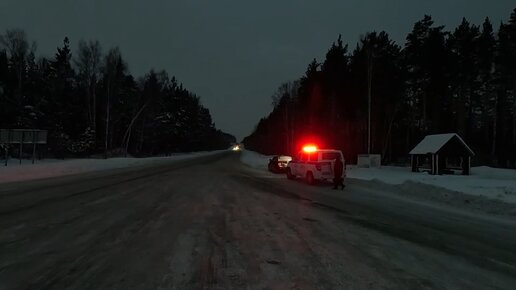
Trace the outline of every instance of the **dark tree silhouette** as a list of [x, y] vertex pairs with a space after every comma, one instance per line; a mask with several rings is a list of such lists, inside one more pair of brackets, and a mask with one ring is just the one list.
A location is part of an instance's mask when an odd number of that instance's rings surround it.
[[[427, 134], [457, 132], [471, 145], [477, 154], [474, 162], [505, 167], [516, 167], [516, 62], [516, 8], [512, 13], [508, 24], [502, 23], [499, 30], [495, 32], [488, 18], [480, 27], [465, 20], [450, 33], [441, 26], [435, 25], [431, 16], [426, 15], [414, 25], [402, 48], [390, 40], [386, 32], [369, 32], [362, 37], [354, 50], [349, 53], [340, 36], [330, 47], [321, 66], [315, 59], [309, 65], [305, 75], [299, 79], [297, 92], [286, 95], [277, 92], [273, 98], [274, 109], [269, 116], [262, 118], [251, 135], [243, 139], [247, 148], [270, 154], [286, 153], [295, 154], [300, 143], [311, 138], [319, 140], [322, 146], [342, 149], [348, 162], [355, 162], [357, 154], [367, 152], [370, 145], [372, 153], [381, 153], [385, 162], [406, 164], [409, 150]], [[368, 146], [369, 100], [371, 109], [371, 142]], [[288, 138], [284, 136], [284, 128], [290, 128]]]
[[170, 78], [166, 72], [150, 72], [140, 80], [136, 80], [129, 72], [119, 48], [112, 48], [103, 56], [99, 41], [79, 41], [77, 55], [73, 58], [69, 39], [65, 38], [52, 59], [36, 58], [36, 45], [30, 46], [24, 31], [14, 28], [1, 34], [0, 42], [0, 128], [34, 128], [49, 130], [48, 153], [55, 157], [100, 155], [105, 157], [131, 154], [137, 156], [146, 156], [168, 154], [174, 152], [223, 149], [227, 148], [236, 141], [234, 137], [217, 129], [213, 123], [209, 110], [202, 106], [199, 97], [185, 89], [174, 77]]

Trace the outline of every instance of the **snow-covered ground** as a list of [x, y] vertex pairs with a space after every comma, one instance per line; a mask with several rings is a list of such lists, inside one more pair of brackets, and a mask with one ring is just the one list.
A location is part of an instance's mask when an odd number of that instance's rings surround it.
[[[516, 279], [509, 268], [516, 264], [511, 245], [516, 244], [516, 233], [513, 227], [426, 210], [423, 215], [413, 219], [412, 213], [422, 209], [416, 204], [401, 207], [378, 198], [375, 206], [370, 208], [337, 200], [333, 207], [345, 209], [341, 212], [314, 206], [307, 201], [287, 197], [281, 187], [264, 185], [257, 171], [270, 176], [265, 169], [240, 168], [232, 155], [227, 158], [213, 158], [202, 166], [178, 167], [174, 171], [157, 173], [153, 166], [143, 166], [141, 170], [129, 170], [123, 175], [107, 171], [95, 173], [100, 178], [91, 178], [85, 175], [74, 177], [72, 182], [49, 180], [45, 182], [24, 182], [0, 193], [0, 289], [52, 288], [57, 289], [109, 288], [122, 289], [144, 288], [179, 289], [514, 289]], [[344, 196], [358, 195], [350, 192], [333, 191], [327, 187], [309, 187], [300, 182], [287, 181], [281, 174], [276, 181], [300, 189], [321, 190]], [[504, 271], [492, 271], [483, 261], [503, 265]], [[441, 213], [456, 230], [441, 226]], [[485, 244], [484, 236], [498, 233]], [[386, 219], [386, 213], [397, 213]], [[314, 201], [323, 194], [314, 194]]]
[[355, 166], [348, 166], [347, 171], [348, 177], [363, 180], [377, 180], [389, 184], [397, 185], [409, 182], [426, 184], [466, 194], [501, 200], [510, 203], [516, 203], [516, 170], [506, 169], [492, 168], [484, 166], [480, 167], [473, 167], [471, 176], [455, 175], [441, 175], [439, 176], [431, 175], [426, 172], [413, 173], [410, 168], [402, 167], [384, 166], [380, 168], [358, 168]]
[[269, 160], [273, 156], [268, 156], [257, 153], [253, 151], [246, 150], [242, 150], [241, 161], [245, 164], [253, 168], [260, 169], [267, 169]]
[[0, 165], [0, 183], [38, 179], [62, 176], [81, 173], [112, 169], [116, 169], [149, 164], [157, 164], [166, 162], [175, 161], [216, 154], [222, 151], [210, 151], [208, 152], [200, 152], [179, 154], [166, 157], [134, 158], [87, 159], [73, 159], [63, 160], [51, 159], [37, 160], [35, 164], [32, 164], [31, 160], [22, 160], [22, 164], [19, 164], [19, 161], [14, 159], [9, 160], [8, 166]]
[[[516, 204], [516, 170], [492, 168], [484, 166], [472, 168], [472, 175], [468, 176], [456, 175], [447, 175], [437, 176], [431, 175], [425, 172], [414, 173], [407, 167], [402, 167], [384, 166], [380, 168], [357, 168], [354, 164], [347, 166], [347, 177], [353, 179], [377, 181], [393, 185], [410, 185], [411, 189], [419, 185], [429, 185], [469, 195], [484, 197], [490, 199], [499, 200], [508, 203]], [[243, 151], [241, 161], [246, 164], [254, 168], [261, 169], [266, 169], [269, 156], [265, 156], [251, 151]]]

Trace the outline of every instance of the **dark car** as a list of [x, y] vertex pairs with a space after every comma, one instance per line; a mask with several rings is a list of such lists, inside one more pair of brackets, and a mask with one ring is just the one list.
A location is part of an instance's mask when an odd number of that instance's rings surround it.
[[275, 156], [270, 159], [269, 158], [268, 170], [274, 173], [282, 173], [286, 172], [286, 169], [288, 164], [292, 159], [292, 157], [283, 155], [277, 155], [279, 156]]

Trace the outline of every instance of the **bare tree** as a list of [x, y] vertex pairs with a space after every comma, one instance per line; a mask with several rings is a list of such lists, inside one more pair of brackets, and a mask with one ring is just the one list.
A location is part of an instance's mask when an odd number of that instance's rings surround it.
[[[18, 98], [21, 98], [23, 85], [23, 76], [26, 68], [27, 58], [29, 54], [30, 47], [25, 31], [20, 29], [7, 29], [4, 35], [0, 35], [0, 45], [6, 48], [6, 50], [10, 58], [10, 60], [15, 71], [17, 80], [17, 92]], [[35, 43], [32, 48], [35, 49]]]
[[121, 53], [118, 47], [110, 49], [106, 56], [105, 56], [103, 68], [102, 68], [106, 91], [106, 111], [105, 132], [104, 157], [108, 158], [109, 140], [109, 136], [110, 116], [111, 100], [113, 96], [117, 94], [117, 90], [121, 80], [123, 77], [127, 69], [127, 67], [122, 58]]
[[127, 155], [130, 141], [133, 127], [136, 121], [147, 107], [151, 101], [151, 98], [144, 103], [132, 118], [124, 135], [122, 140], [122, 144], [124, 148], [124, 151], [126, 157]]
[[77, 57], [74, 64], [77, 66], [79, 73], [79, 77], [86, 91], [86, 97], [88, 105], [88, 118], [90, 123], [90, 127], [95, 131], [95, 140], [96, 138], [96, 122], [97, 118], [96, 109], [97, 104], [96, 95], [96, 89], [100, 73], [101, 57], [101, 47], [99, 41], [88, 41], [88, 42], [81, 40], [79, 43]]
[[294, 119], [294, 108], [295, 102], [298, 92], [300, 85], [300, 81], [295, 81], [293, 82], [286, 82], [280, 85], [280, 86], [272, 97], [273, 105], [276, 108], [282, 105], [284, 123], [285, 137], [285, 153], [289, 153], [294, 150], [294, 125], [293, 127]]

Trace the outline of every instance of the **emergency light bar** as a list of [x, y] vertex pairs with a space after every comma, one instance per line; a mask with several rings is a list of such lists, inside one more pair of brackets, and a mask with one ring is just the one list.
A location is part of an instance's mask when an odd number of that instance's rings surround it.
[[313, 145], [307, 145], [303, 147], [303, 151], [307, 153], [312, 153], [317, 151], [317, 147]]

